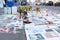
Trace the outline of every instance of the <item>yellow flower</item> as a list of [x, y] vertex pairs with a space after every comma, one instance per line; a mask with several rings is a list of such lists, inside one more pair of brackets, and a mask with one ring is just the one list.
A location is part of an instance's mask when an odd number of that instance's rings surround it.
[[37, 12], [40, 12], [41, 9], [38, 7], [36, 9]]

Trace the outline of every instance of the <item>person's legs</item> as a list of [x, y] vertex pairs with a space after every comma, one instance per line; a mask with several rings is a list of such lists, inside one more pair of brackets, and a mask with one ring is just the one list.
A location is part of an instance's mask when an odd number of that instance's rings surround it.
[[6, 0], [4, 0], [5, 2], [4, 7], [6, 7]]

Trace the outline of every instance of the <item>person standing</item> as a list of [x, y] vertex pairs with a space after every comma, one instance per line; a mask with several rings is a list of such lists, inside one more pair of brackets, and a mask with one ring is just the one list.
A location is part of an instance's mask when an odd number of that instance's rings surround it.
[[14, 0], [7, 0], [6, 3], [7, 6], [10, 7], [14, 6]]
[[5, 2], [4, 7], [6, 7], [6, 1], [8, 0], [4, 0]]
[[4, 13], [7, 14], [12, 14], [12, 8], [14, 5], [14, 0], [5, 0], [5, 6], [7, 7], [4, 7]]
[[5, 4], [5, 1], [4, 0], [0, 0], [0, 8], [3, 8]]

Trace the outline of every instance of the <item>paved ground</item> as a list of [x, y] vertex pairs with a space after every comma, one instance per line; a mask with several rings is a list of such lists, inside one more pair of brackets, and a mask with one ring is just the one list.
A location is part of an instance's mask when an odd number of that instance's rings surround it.
[[[20, 33], [15, 34], [11, 33], [7, 34], [9, 33], [0, 33], [0, 40], [26, 40], [25, 34], [24, 30], [20, 30]], [[48, 6], [39, 6], [39, 7], [44, 8], [51, 9], [49, 10], [56, 11], [60, 11], [60, 7]], [[0, 8], [0, 15], [4, 13], [3, 10], [3, 8]], [[34, 6], [32, 7], [37, 7], [35, 6]]]
[[[56, 6], [42, 6], [42, 5], [38, 7], [42, 8], [46, 8], [52, 11], [60, 11], [60, 7]], [[3, 14], [3, 8], [0, 8], [0, 14]], [[34, 6], [32, 5], [34, 8], [38, 6]], [[16, 6], [18, 6], [17, 4]]]
[[57, 7], [53, 6], [39, 6], [42, 8], [46, 8], [51, 10], [52, 11], [60, 11], [60, 7], [56, 6]]
[[0, 40], [26, 40], [26, 39], [25, 35], [24, 30], [20, 30], [20, 33], [15, 34], [11, 33], [0, 33]]
[[32, 6], [35, 7], [39, 7], [43, 9], [44, 8], [46, 8], [52, 11], [60, 11], [60, 7], [56, 6], [46, 6], [40, 5], [42, 6]]
[[0, 15], [4, 13], [3, 10], [4, 12], [3, 8], [0, 8]]
[[[27, 40], [25, 34], [24, 29], [22, 29], [21, 28], [20, 33], [15, 34], [11, 33], [0, 33], [0, 40]], [[0, 15], [3, 14], [4, 14], [4, 9], [2, 8], [0, 8]]]

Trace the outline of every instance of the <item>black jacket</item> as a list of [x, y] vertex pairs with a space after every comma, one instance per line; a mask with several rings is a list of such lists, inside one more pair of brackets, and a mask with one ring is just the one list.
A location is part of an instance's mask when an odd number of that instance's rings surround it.
[[8, 0], [4, 0], [6, 4], [6, 2]]

